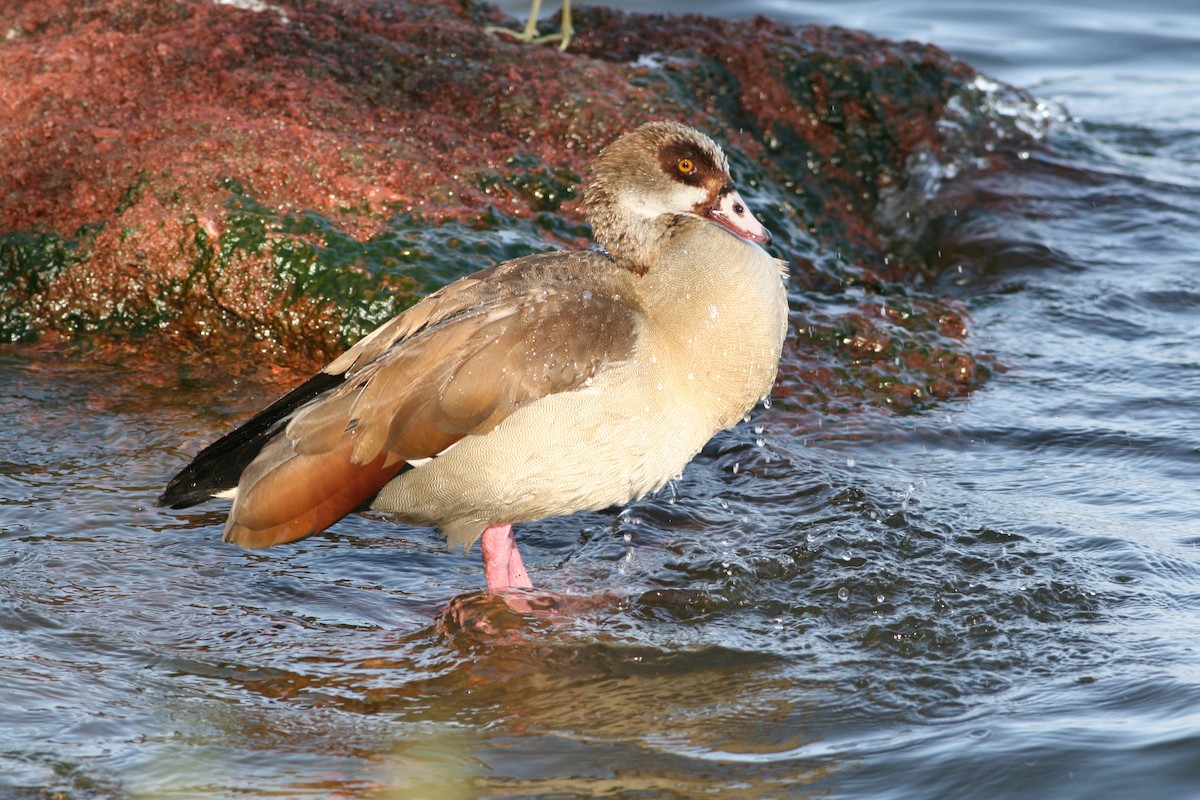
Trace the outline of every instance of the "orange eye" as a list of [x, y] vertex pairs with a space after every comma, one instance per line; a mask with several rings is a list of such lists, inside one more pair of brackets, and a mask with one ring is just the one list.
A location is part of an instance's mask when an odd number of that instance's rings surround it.
[[686, 174], [692, 173], [695, 169], [695, 164], [690, 159], [684, 158], [678, 162], [678, 168], [681, 173]]

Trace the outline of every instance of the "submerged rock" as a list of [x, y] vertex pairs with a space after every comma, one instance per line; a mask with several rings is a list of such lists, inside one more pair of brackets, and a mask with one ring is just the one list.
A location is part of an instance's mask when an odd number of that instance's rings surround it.
[[837, 28], [795, 27], [760, 18], [735, 23], [697, 16], [661, 17], [584, 8], [570, 51], [519, 45], [484, 31], [504, 17], [487, 5], [449, 0], [259, 2], [19, 0], [10, 6], [0, 58], [6, 113], [0, 129], [0, 341], [73, 340], [98, 336], [166, 337], [178, 347], [244, 350], [247, 340], [281, 358], [317, 362], [446, 280], [521, 254], [587, 244], [578, 191], [589, 159], [603, 144], [648, 119], [678, 119], [713, 133], [729, 150], [743, 194], [777, 236], [775, 251], [792, 264], [794, 329], [783, 369], [782, 396], [827, 410], [863, 404], [899, 407], [969, 391], [989, 373], [967, 342], [964, 309], [920, 290], [939, 268], [935, 234], [951, 205], [944, 184], [953, 173], [1004, 166], [994, 118], [961, 113], [984, 92], [974, 71], [931, 46], [892, 43]]

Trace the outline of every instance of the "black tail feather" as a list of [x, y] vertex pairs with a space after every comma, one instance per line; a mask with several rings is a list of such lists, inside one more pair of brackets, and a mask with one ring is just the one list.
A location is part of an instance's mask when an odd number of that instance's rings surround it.
[[156, 501], [157, 505], [180, 509], [196, 505], [210, 499], [215, 493], [236, 487], [244, 470], [254, 459], [273, 435], [284, 426], [297, 409], [342, 384], [347, 377], [343, 374], [334, 375], [320, 372], [292, 390], [242, 425], [204, 449], [182, 470], [171, 480]]

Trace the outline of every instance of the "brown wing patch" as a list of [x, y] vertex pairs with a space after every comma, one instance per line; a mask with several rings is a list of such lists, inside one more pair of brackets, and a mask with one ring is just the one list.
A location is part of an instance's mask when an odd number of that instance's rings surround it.
[[[297, 540], [319, 532], [361, 506], [404, 467], [404, 461], [390, 461], [384, 452], [368, 464], [355, 464], [348, 458], [354, 444], [352, 435], [346, 434], [335, 447], [323, 452], [308, 454], [293, 453], [244, 488], [240, 488], [227, 524], [224, 539], [248, 548], [261, 548]], [[288, 447], [290, 443], [280, 438], [270, 445]]]

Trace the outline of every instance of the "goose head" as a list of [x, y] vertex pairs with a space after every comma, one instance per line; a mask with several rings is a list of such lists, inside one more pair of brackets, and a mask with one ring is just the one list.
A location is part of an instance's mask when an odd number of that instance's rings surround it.
[[619, 262], [639, 272], [647, 269], [664, 234], [683, 217], [702, 218], [749, 242], [762, 245], [771, 243], [771, 233], [752, 215], [733, 184], [726, 155], [712, 139], [696, 130], [676, 122], [650, 122], [612, 142], [597, 156], [592, 165], [584, 199], [588, 221], [592, 224], [594, 238]]

